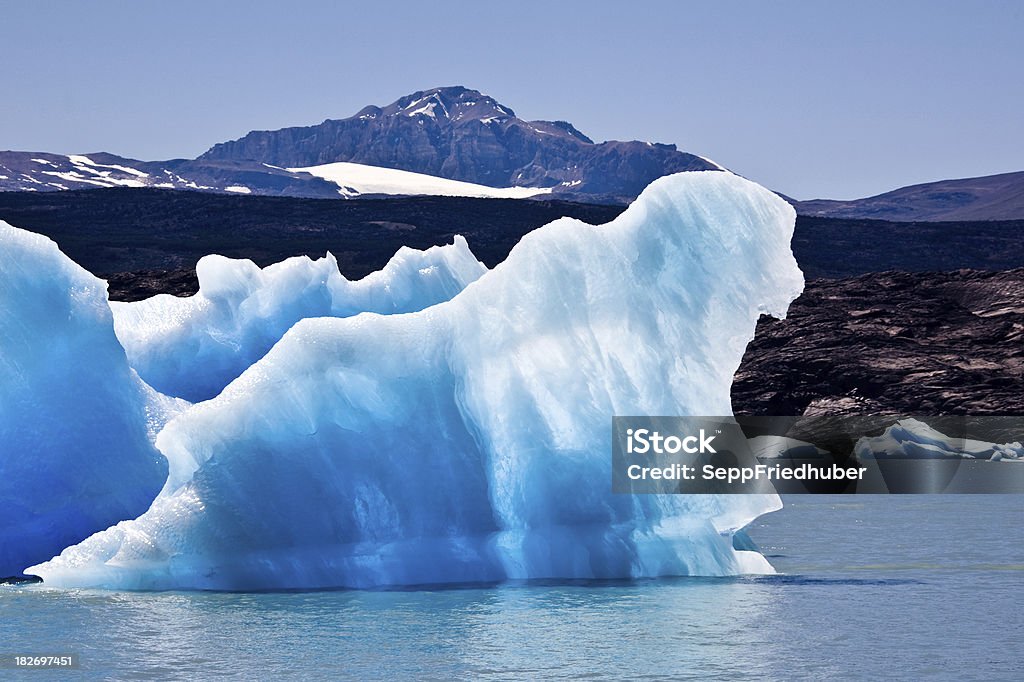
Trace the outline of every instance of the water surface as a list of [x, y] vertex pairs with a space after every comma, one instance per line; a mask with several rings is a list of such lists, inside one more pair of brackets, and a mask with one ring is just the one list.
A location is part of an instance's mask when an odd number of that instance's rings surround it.
[[1024, 596], [1024, 497], [995, 495], [921, 496], [792, 496], [783, 511], [759, 519], [750, 532], [782, 574], [773, 577], [720, 579], [685, 578], [639, 582], [511, 585], [439, 590], [239, 594], [219, 593], [141, 593], [48, 590], [43, 586], [0, 588], [0, 652], [78, 653], [82, 668], [74, 672], [0, 672], [0, 678], [63, 679], [368, 679], [391, 678], [442, 679], [823, 679], [1020, 679], [1024, 670], [1024, 618], [1019, 602]]

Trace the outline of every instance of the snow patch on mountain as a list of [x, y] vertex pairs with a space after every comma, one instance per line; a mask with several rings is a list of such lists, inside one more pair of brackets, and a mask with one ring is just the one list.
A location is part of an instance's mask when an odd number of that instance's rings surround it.
[[508, 198], [521, 199], [550, 193], [552, 188], [522, 187], [497, 188], [406, 171], [347, 162], [338, 162], [316, 166], [286, 169], [291, 172], [307, 173], [338, 184], [338, 194], [347, 197], [369, 194], [400, 195], [425, 195], [494, 198]]

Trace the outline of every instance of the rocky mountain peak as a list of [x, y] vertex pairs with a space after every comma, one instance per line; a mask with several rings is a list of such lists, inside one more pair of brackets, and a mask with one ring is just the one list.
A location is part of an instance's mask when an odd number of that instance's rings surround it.
[[589, 196], [591, 200], [630, 201], [654, 178], [679, 171], [712, 169], [716, 166], [696, 156], [678, 151], [674, 147], [632, 142], [605, 142], [597, 144], [567, 121], [526, 121], [518, 118], [512, 108], [479, 91], [459, 85], [416, 91], [387, 105], [365, 107], [351, 118], [330, 120], [314, 126], [252, 132], [240, 139], [216, 145], [199, 158], [203, 161], [249, 161], [285, 168], [306, 168], [338, 162], [347, 162], [398, 169], [494, 187], [549, 187], [555, 192]]
[[422, 117], [441, 125], [448, 123], [456, 126], [465, 124], [471, 121], [488, 121], [505, 120], [515, 118], [515, 113], [511, 108], [501, 104], [493, 98], [478, 91], [460, 86], [449, 86], [420, 91], [405, 96], [382, 108], [374, 107], [377, 116], [386, 117], [402, 116], [411, 118]]

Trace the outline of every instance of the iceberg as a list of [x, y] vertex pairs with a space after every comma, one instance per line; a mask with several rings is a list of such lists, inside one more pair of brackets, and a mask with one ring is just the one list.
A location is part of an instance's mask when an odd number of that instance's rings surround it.
[[922, 421], [910, 417], [897, 421], [878, 436], [860, 438], [853, 448], [858, 459], [980, 459], [992, 461], [1024, 461], [1024, 446], [1018, 441], [1001, 444], [968, 438], [948, 436]]
[[217, 255], [206, 256], [196, 265], [200, 288], [196, 295], [184, 298], [163, 294], [138, 302], [111, 302], [116, 333], [127, 353], [130, 364], [148, 384], [160, 392], [195, 402], [210, 399], [263, 355], [299, 320], [309, 317], [345, 317], [366, 311], [387, 314], [417, 311], [452, 297], [487, 270], [473, 255], [461, 235], [452, 244], [423, 251], [402, 247], [383, 269], [353, 283], [341, 275], [333, 254], [317, 260], [297, 256], [261, 269], [249, 260], [236, 260]]
[[755, 517], [782, 506], [776, 495], [616, 495], [611, 492], [612, 415], [731, 415], [730, 383], [761, 314], [783, 316], [804, 283], [789, 247], [796, 212], [778, 196], [751, 182], [725, 172], [690, 172], [658, 179], [617, 219], [600, 227], [562, 218], [527, 235], [503, 262], [449, 300], [413, 313], [303, 319], [216, 397], [191, 408], [162, 429], [156, 443], [171, 463], [167, 483], [146, 513], [96, 534], [30, 571], [50, 585], [143, 589], [261, 589], [386, 586], [536, 579], [592, 579], [772, 572], [767, 560], [750, 548], [741, 530]]
[[121, 520], [134, 518], [146, 510], [165, 482], [168, 464], [151, 441], [164, 423], [186, 405], [155, 393], [131, 370], [116, 337], [104, 283], [67, 259], [49, 238], [20, 230], [0, 221], [0, 474], [0, 576], [12, 575]]

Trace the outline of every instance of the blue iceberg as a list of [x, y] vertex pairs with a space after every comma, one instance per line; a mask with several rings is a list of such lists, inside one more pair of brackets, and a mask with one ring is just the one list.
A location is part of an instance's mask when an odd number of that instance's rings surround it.
[[160, 392], [195, 402], [210, 399], [261, 357], [299, 320], [311, 317], [345, 317], [366, 311], [388, 314], [417, 311], [452, 297], [487, 270], [472, 254], [464, 238], [457, 236], [453, 244], [423, 251], [402, 247], [383, 269], [355, 282], [342, 277], [333, 254], [317, 260], [299, 256], [261, 269], [251, 261], [230, 259], [219, 255], [204, 256], [196, 266], [200, 289], [196, 295], [184, 298], [161, 294], [141, 302], [111, 302], [116, 332], [127, 353], [131, 365], [148, 384]]
[[151, 442], [165, 422], [187, 405], [160, 395], [143, 383], [131, 368], [116, 337], [104, 283], [67, 259], [48, 238], [16, 229], [0, 221], [0, 577], [12, 575], [121, 520], [133, 518], [145, 511], [166, 481], [167, 463]]
[[96, 534], [30, 571], [52, 585], [147, 589], [258, 589], [405, 585], [543, 578], [576, 579], [771, 572], [771, 566], [736, 534], [757, 516], [781, 506], [776, 495], [615, 495], [611, 493], [611, 416], [616, 415], [730, 415], [730, 383], [761, 314], [783, 316], [804, 282], [789, 248], [796, 215], [788, 204], [761, 186], [722, 171], [671, 175], [655, 182], [618, 219], [600, 227], [562, 218], [526, 236], [504, 261], [448, 301], [407, 314], [304, 319], [214, 399], [196, 405], [166, 425], [155, 441], [171, 465], [166, 485], [146, 513]]

